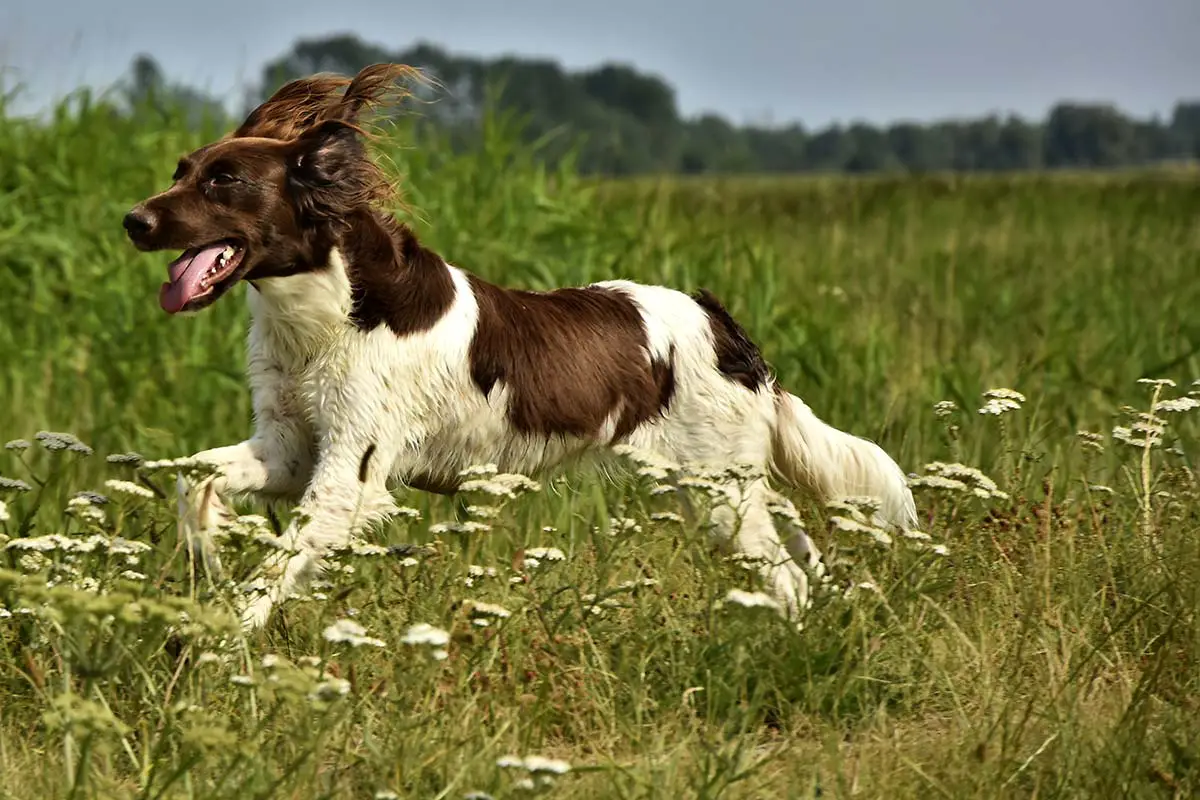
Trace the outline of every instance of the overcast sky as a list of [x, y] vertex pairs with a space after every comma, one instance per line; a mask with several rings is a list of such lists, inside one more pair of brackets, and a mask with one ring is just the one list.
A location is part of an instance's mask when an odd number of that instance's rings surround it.
[[0, 0], [0, 62], [6, 66], [5, 86], [19, 79], [30, 91], [21, 109], [41, 104], [83, 82], [104, 86], [123, 74], [136, 52], [147, 51], [159, 60], [168, 76], [240, 100], [240, 85], [257, 79], [262, 63], [285, 52], [295, 39], [351, 30], [392, 49], [424, 39], [459, 53], [487, 56], [522, 54], [555, 58], [568, 67], [588, 67], [606, 60], [622, 61], [662, 76], [674, 86], [684, 115], [712, 109], [739, 123], [749, 120], [801, 121], [810, 126], [853, 120], [927, 119], [1012, 111], [1039, 118], [1059, 99], [1112, 101], [1134, 115], [1167, 114], [1180, 97], [1200, 98], [1200, 0], [592, 0], [143, 0]]

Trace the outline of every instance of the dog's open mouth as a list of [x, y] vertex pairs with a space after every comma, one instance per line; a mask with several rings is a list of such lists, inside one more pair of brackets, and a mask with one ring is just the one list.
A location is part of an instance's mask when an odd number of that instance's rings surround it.
[[245, 255], [245, 248], [233, 242], [219, 242], [208, 246], [188, 249], [168, 266], [169, 282], [163, 284], [160, 293], [160, 304], [163, 310], [173, 314], [183, 310], [194, 302], [212, 294], [218, 286], [236, 272]]

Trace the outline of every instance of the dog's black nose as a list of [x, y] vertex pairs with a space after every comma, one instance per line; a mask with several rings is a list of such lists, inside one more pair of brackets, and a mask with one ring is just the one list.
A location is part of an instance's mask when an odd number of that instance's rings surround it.
[[154, 227], [156, 219], [152, 213], [143, 207], [137, 206], [125, 215], [123, 222], [124, 227], [130, 237], [135, 239], [151, 232]]

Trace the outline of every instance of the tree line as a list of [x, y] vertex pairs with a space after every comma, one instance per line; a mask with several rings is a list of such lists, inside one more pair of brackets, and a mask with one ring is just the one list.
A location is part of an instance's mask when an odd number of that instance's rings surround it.
[[[418, 113], [419, 124], [434, 126], [465, 147], [478, 140], [487, 108], [516, 113], [523, 121], [523, 136], [540, 145], [543, 156], [552, 163], [572, 153], [582, 171], [593, 174], [718, 173], [997, 171], [1049, 169], [1086, 169], [1140, 166], [1200, 159], [1200, 99], [1178, 102], [1168, 118], [1133, 119], [1110, 104], [1061, 101], [1039, 122], [1012, 115], [928, 122], [901, 121], [883, 127], [861, 122], [812, 130], [799, 123], [777, 126], [734, 124], [714, 112], [687, 119], [679, 113], [674, 88], [660, 77], [614, 62], [590, 70], [568, 71], [552, 60], [514, 57], [487, 59], [459, 56], [426, 42], [396, 52], [348, 33], [296, 41], [289, 51], [264, 66], [260, 79], [245, 97], [246, 111], [288, 80], [322, 71], [353, 74], [368, 64], [386, 61], [417, 66], [435, 82], [412, 87], [419, 103], [407, 105], [404, 114]], [[187, 108], [191, 114], [223, 115], [223, 106], [193, 88], [168, 82], [152, 57], [142, 55], [132, 65], [126, 91], [134, 102], [170, 100]]]

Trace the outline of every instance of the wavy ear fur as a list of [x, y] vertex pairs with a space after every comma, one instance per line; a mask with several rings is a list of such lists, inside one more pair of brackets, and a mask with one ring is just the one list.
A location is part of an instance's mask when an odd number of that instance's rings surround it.
[[426, 79], [418, 69], [404, 65], [383, 63], [363, 68], [352, 80], [343, 76], [321, 74], [291, 81], [278, 89], [271, 97], [254, 109], [233, 133], [232, 137], [261, 137], [285, 140], [293, 139], [326, 120], [339, 120], [357, 125], [361, 112], [366, 108], [376, 106], [389, 99], [397, 101], [408, 95], [407, 91], [396, 85], [401, 79], [420, 81]]
[[295, 142], [290, 153], [288, 174], [289, 184], [302, 214], [311, 219], [336, 222], [386, 196], [389, 187], [382, 174], [370, 159], [360, 136], [361, 130], [352, 124], [332, 118], [323, 122], [301, 135]]
[[412, 67], [395, 64], [376, 64], [363, 69], [352, 79], [323, 75], [293, 81], [283, 86], [248, 116], [246, 120], [232, 135], [236, 137], [255, 136], [291, 141], [288, 159], [288, 183], [301, 213], [312, 221], [342, 222], [355, 211], [392, 197], [392, 189], [385, 175], [370, 158], [363, 141], [368, 135], [358, 124], [363, 111], [388, 99], [399, 99], [409, 94], [395, 84], [401, 79], [421, 79], [421, 73]]

